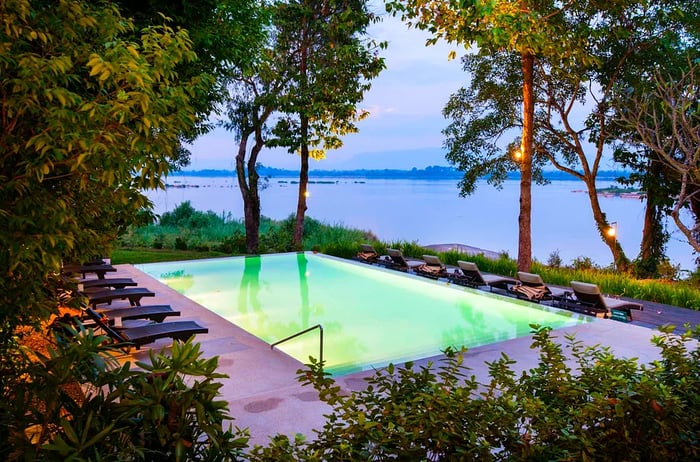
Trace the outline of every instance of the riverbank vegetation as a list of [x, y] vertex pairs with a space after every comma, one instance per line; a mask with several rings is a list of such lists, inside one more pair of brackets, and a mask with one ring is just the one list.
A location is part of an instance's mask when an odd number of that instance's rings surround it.
[[[241, 255], [247, 253], [247, 247], [245, 235], [245, 225], [242, 220], [234, 219], [229, 215], [218, 215], [210, 211], [204, 212], [195, 210], [187, 200], [172, 211], [164, 213], [158, 223], [150, 225], [130, 228], [116, 242], [121, 249], [138, 248], [181, 250]], [[357, 242], [364, 242], [377, 239], [371, 232], [348, 228], [341, 225], [329, 225], [310, 218], [304, 223], [304, 246], [307, 250], [334, 249], [340, 245], [350, 247]], [[261, 216], [260, 227], [259, 253], [289, 252], [293, 250], [292, 237], [294, 229], [294, 215], [284, 220], [274, 220]]]
[[[184, 202], [171, 212], [164, 213], [159, 223], [131, 228], [119, 238], [119, 249], [112, 255], [114, 263], [141, 263], [174, 259], [206, 258], [229, 255], [241, 255], [246, 253], [245, 230], [243, 223], [230, 217], [195, 210], [189, 202]], [[638, 279], [630, 272], [613, 271], [611, 267], [603, 268], [595, 266], [584, 254], [565, 265], [555, 252], [545, 262], [533, 261], [532, 271], [542, 276], [548, 284], [567, 286], [574, 280], [596, 283], [605, 293], [700, 310], [700, 278], [697, 274], [687, 275], [681, 280], [678, 269], [669, 263], [658, 268], [666, 268], [666, 272], [653, 279]], [[458, 260], [475, 261], [482, 271], [515, 277], [518, 264], [505, 253], [497, 259], [490, 259], [483, 255], [466, 255], [456, 251], [436, 252], [412, 242], [382, 242], [369, 231], [349, 228], [340, 224], [331, 225], [309, 218], [305, 222], [303, 248], [345, 258], [354, 258], [361, 243], [370, 242], [384, 255], [387, 247], [400, 249], [409, 257], [420, 258], [425, 254], [437, 254], [445, 264], [456, 266]], [[287, 219], [278, 221], [262, 217], [259, 253], [292, 252], [293, 215]]]

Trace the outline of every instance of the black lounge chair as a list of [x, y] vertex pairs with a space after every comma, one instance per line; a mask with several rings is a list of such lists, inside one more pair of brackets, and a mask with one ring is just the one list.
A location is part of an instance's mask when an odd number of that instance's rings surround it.
[[547, 300], [558, 300], [566, 296], [570, 292], [565, 289], [555, 287], [551, 288], [545, 284], [540, 275], [526, 272], [519, 271], [517, 274], [517, 284], [509, 288], [509, 292], [519, 298], [524, 299], [538, 303]]
[[64, 265], [62, 269], [63, 274], [69, 274], [67, 275], [79, 273], [83, 279], [87, 274], [96, 274], [99, 279], [104, 279], [107, 272], [115, 272], [118, 270], [111, 265], [107, 264], [103, 264], [99, 265]]
[[77, 282], [82, 285], [84, 291], [85, 290], [100, 289], [107, 288], [122, 289], [128, 287], [134, 287], [138, 285], [132, 278], [109, 278], [101, 279], [82, 279]]
[[385, 258], [378, 262], [382, 264], [388, 268], [406, 272], [410, 269], [414, 268], [422, 264], [422, 262], [412, 261], [411, 262], [407, 261], [400, 250], [388, 248], [387, 249], [388, 258]]
[[491, 291], [495, 287], [504, 290], [508, 290], [508, 285], [516, 285], [517, 281], [511, 278], [487, 274], [482, 274], [475, 263], [459, 260], [458, 263], [459, 268], [448, 275], [449, 280], [456, 284], [476, 288], [488, 286]]
[[125, 288], [123, 289], [105, 289], [95, 292], [91, 292], [83, 293], [88, 299], [89, 304], [94, 308], [99, 304], [105, 303], [110, 304], [113, 300], [122, 299], [128, 299], [131, 306], [139, 306], [141, 298], [146, 297], [154, 297], [156, 293], [144, 288]]
[[91, 320], [112, 339], [119, 344], [123, 344], [127, 351], [132, 346], [138, 349], [143, 345], [152, 343], [161, 338], [171, 338], [175, 341], [185, 341], [194, 335], [208, 333], [208, 328], [204, 327], [193, 321], [179, 321], [156, 323], [135, 327], [117, 329], [104, 322], [101, 315], [91, 308], [87, 308], [86, 311]]
[[598, 286], [593, 284], [576, 281], [571, 281], [571, 287], [573, 292], [574, 298], [568, 298], [561, 301], [560, 306], [564, 308], [600, 317], [609, 317], [613, 319], [628, 322], [632, 320], [631, 309], [643, 310], [643, 305], [638, 303], [625, 300], [612, 298], [603, 296]]
[[155, 322], [163, 322], [166, 317], [176, 316], [180, 316], [181, 313], [172, 309], [171, 305], [147, 305], [145, 306], [139, 306], [119, 308], [96, 309], [95, 311], [101, 315], [105, 321], [112, 325], [120, 323], [116, 320], [129, 320], [144, 319], [151, 320]]
[[371, 245], [367, 244], [361, 244], [361, 252], [357, 253], [356, 258], [360, 261], [366, 263], [376, 263], [379, 259], [379, 255], [376, 251]]
[[437, 279], [443, 277], [448, 277], [448, 272], [445, 266], [437, 256], [429, 255], [423, 255], [423, 260], [426, 262], [414, 268], [414, 271], [419, 275], [433, 279]]

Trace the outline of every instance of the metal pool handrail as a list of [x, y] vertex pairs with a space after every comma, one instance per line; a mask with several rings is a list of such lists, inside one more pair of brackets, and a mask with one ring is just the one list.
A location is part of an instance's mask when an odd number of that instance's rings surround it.
[[309, 332], [318, 328], [320, 332], [319, 346], [320, 354], [319, 360], [322, 365], [323, 363], [323, 327], [320, 323], [316, 325], [308, 328], [291, 335], [272, 344], [271, 345], [271, 349], [280, 344], [297, 337]]

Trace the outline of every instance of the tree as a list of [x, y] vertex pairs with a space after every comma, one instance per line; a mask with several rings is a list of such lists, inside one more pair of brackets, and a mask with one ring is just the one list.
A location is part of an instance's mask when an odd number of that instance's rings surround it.
[[531, 189], [535, 126], [534, 122], [535, 98], [533, 80], [535, 60], [544, 58], [566, 65], [585, 63], [588, 57], [584, 51], [585, 37], [571, 33], [562, 17], [569, 11], [578, 14], [586, 4], [582, 2], [530, 2], [525, 0], [494, 2], [435, 2], [427, 0], [395, 0], [387, 4], [388, 11], [402, 14], [402, 19], [419, 28], [434, 33], [434, 38], [428, 41], [433, 44], [440, 38], [466, 46], [476, 45], [481, 53], [511, 53], [519, 57], [520, 69], [516, 75], [520, 75], [522, 114], [522, 131], [520, 145], [517, 149], [519, 154], [518, 163], [521, 175], [518, 256], [518, 270], [529, 271], [532, 262], [531, 247]]
[[[646, 66], [656, 62], [646, 50], [653, 46], [656, 37], [665, 37], [675, 29], [669, 22], [658, 24], [658, 13], [673, 2], [643, 8], [635, 0], [607, 6], [583, 2], [569, 3], [559, 11], [546, 16], [551, 24], [549, 41], [568, 42], [559, 49], [546, 48], [535, 56], [534, 102], [536, 109], [534, 116], [534, 159], [526, 155], [515, 160], [520, 163], [531, 161], [536, 181], [541, 179], [540, 169], [549, 164], [585, 182], [595, 222], [602, 239], [610, 248], [618, 268], [626, 268], [628, 261], [618, 241], [607, 233], [611, 226], [599, 203], [596, 188], [597, 173], [609, 144], [616, 139], [611, 128], [615, 116], [610, 108], [614, 85], [623, 78], [631, 78], [635, 75], [630, 66], [630, 59], [646, 60]], [[513, 107], [523, 103], [518, 89], [523, 83], [521, 75], [522, 60], [507, 47], [496, 48], [486, 46], [464, 57], [465, 69], [472, 74], [470, 88], [461, 90], [451, 98], [443, 113], [453, 121], [445, 131], [449, 159], [466, 172], [461, 185], [462, 193], [469, 194], [478, 178], [490, 173], [490, 182], [499, 184], [514, 166], [513, 152], [522, 155], [522, 149], [513, 141], [506, 148], [502, 140], [513, 128], [527, 132], [525, 118], [520, 116]], [[576, 120], [581, 111], [589, 111], [583, 123]], [[553, 11], [549, 8], [537, 9], [541, 15]]]
[[651, 151], [642, 149], [635, 151], [631, 149], [632, 144], [619, 145], [614, 154], [615, 161], [633, 170], [627, 177], [617, 179], [621, 184], [639, 188], [644, 192], [645, 206], [643, 226], [639, 252], [635, 260], [633, 269], [636, 276], [642, 278], [653, 278], [659, 276], [659, 265], [666, 260], [666, 245], [670, 237], [666, 229], [665, 221], [669, 208], [673, 204], [673, 199], [677, 194], [675, 184], [668, 176], [669, 172], [658, 162], [654, 160], [654, 155]]
[[[268, 39], [269, 19], [269, 5], [262, 1], [238, 0], [201, 0], [182, 2], [155, 0], [140, 1], [120, 0], [119, 4], [126, 14], [133, 16], [138, 26], [145, 26], [161, 20], [161, 15], [167, 17], [171, 26], [187, 29], [192, 39], [192, 46], [198, 57], [197, 61], [179, 68], [182, 76], [212, 76], [212, 85], [202, 92], [194, 102], [200, 121], [195, 130], [182, 138], [188, 142], [211, 127], [207, 120], [213, 114], [218, 113], [221, 107], [227, 107], [229, 121], [220, 123], [228, 130], [234, 131], [238, 138], [239, 148], [236, 157], [236, 166], [239, 189], [243, 198], [248, 253], [257, 253], [260, 210], [258, 190], [258, 177], [255, 167], [257, 156], [264, 145], [264, 125], [273, 108], [269, 104], [261, 102], [267, 96], [261, 93], [266, 77], [257, 78], [255, 69], [260, 69], [269, 57], [262, 49]], [[246, 162], [249, 137], [254, 135], [256, 140], [253, 149], [253, 153]], [[188, 152], [183, 157], [188, 162], [189, 156]]]
[[366, 112], [356, 110], [370, 86], [369, 81], [378, 75], [384, 66], [383, 59], [377, 56], [376, 49], [384, 45], [365, 38], [367, 27], [379, 18], [367, 10], [367, 0], [292, 0], [277, 3], [274, 16], [276, 36], [274, 54], [287, 58], [285, 62], [289, 84], [278, 100], [279, 119], [272, 130], [275, 138], [267, 142], [269, 146], [286, 147], [290, 153], [299, 153], [301, 166], [298, 199], [292, 247], [300, 250], [302, 246], [308, 180], [309, 158], [322, 159], [326, 150], [340, 148], [342, 144], [341, 136], [358, 131], [354, 122], [368, 116]]
[[[179, 77], [186, 80], [205, 77], [209, 84], [200, 88], [197, 94], [193, 95], [192, 104], [196, 111], [198, 123], [194, 125], [192, 130], [181, 135], [183, 141], [191, 142], [198, 136], [210, 130], [213, 125], [208, 120], [213, 113], [217, 113], [228, 97], [228, 86], [233, 75], [237, 74], [240, 68], [248, 66], [257, 57], [257, 51], [265, 38], [265, 15], [260, 1], [240, 0], [194, 0], [182, 1], [160, 0], [117, 0], [116, 3], [124, 16], [132, 18], [137, 33], [144, 28], [160, 24], [166, 19], [169, 26], [176, 30], [181, 29], [187, 30], [191, 41], [191, 47], [198, 57], [194, 61], [180, 64], [177, 69]], [[185, 164], [189, 162], [189, 152], [185, 151], [181, 162]]]
[[[665, 245], [668, 239], [663, 218], [668, 211], [678, 188], [669, 171], [656, 161], [654, 153], [648, 149], [631, 152], [636, 143], [630, 143], [634, 131], [618, 122], [619, 112], [625, 110], [620, 90], [646, 93], [649, 89], [648, 82], [652, 80], [651, 70], [660, 68], [673, 73], [682, 68], [687, 52], [698, 49], [699, 40], [697, 23], [698, 7], [697, 3], [674, 0], [662, 0], [655, 2], [624, 2], [609, 8], [602, 21], [597, 18], [592, 29], [592, 48], [599, 64], [591, 69], [589, 78], [598, 91], [589, 90], [597, 108], [589, 117], [586, 128], [590, 131], [589, 139], [598, 145], [601, 141], [614, 149], [614, 159], [633, 171], [628, 180], [623, 180], [629, 184], [639, 184], [645, 192], [646, 202], [645, 218], [640, 251], [633, 268], [641, 277], [657, 276], [657, 266], [664, 260]], [[606, 239], [618, 268], [627, 268], [627, 261], [618, 239]], [[608, 228], [607, 222], [602, 222], [593, 208], [600, 233]]]
[[[226, 129], [235, 132], [238, 139], [238, 150], [235, 158], [237, 179], [243, 202], [247, 252], [253, 254], [258, 253], [260, 217], [259, 175], [257, 171], [258, 156], [265, 146], [268, 139], [267, 121], [276, 109], [276, 97], [284, 86], [284, 75], [274, 73], [273, 60], [263, 59], [246, 75], [242, 75], [232, 90], [232, 97], [228, 104], [228, 121], [223, 124]], [[248, 150], [248, 144], [250, 136], [254, 136], [254, 145]], [[267, 57], [272, 57], [270, 50], [264, 50], [262, 54]]]
[[16, 0], [1, 3], [0, 94], [0, 244], [0, 346], [5, 348], [17, 325], [30, 324], [46, 317], [56, 308], [55, 290], [62, 261], [77, 261], [108, 253], [111, 241], [129, 224], [134, 222], [141, 209], [150, 205], [141, 189], [163, 186], [161, 180], [179, 154], [179, 134], [192, 129], [197, 117], [189, 102], [209, 83], [200, 79], [182, 80], [176, 71], [178, 66], [194, 59], [187, 33], [159, 25], [142, 30], [139, 41], [124, 40], [133, 33], [131, 22], [121, 17], [114, 6], [94, 6], [80, 1], [42, 2]]
[[[635, 270], [640, 277], [652, 277], [658, 273], [657, 268], [664, 258], [664, 249], [669, 236], [665, 229], [665, 217], [670, 215], [680, 188], [678, 176], [661, 161], [656, 153], [641, 142], [634, 128], [625, 122], [617, 123], [619, 117], [636, 104], [632, 101], [640, 95], [655, 93], [653, 69], [663, 69], [664, 75], [675, 80], [688, 70], [689, 57], [697, 56], [697, 51], [700, 46], [700, 30], [697, 23], [699, 12], [697, 2], [678, 2], [667, 0], [649, 6], [646, 15], [650, 19], [634, 28], [637, 34], [647, 36], [636, 53], [630, 54], [618, 82], [613, 87], [614, 97], [611, 101], [614, 137], [623, 141], [615, 144], [615, 160], [633, 171], [626, 183], [639, 185], [646, 193], [646, 214], [639, 255], [635, 263]], [[671, 128], [667, 125], [664, 131], [671, 136]]]
[[[695, 251], [700, 252], [700, 65], [697, 60], [691, 62], [679, 78], [674, 78], [659, 70], [653, 74], [654, 91], [644, 94], [636, 94], [631, 97], [631, 102], [619, 115], [624, 124], [635, 130], [639, 141], [656, 155], [659, 163], [673, 174], [680, 187], [673, 201], [670, 214], [676, 224]], [[688, 223], [682, 213], [685, 209], [690, 211], [692, 223]]]
[[[276, 25], [273, 21], [276, 6], [268, 4], [263, 13], [267, 23], [266, 29], [269, 33], [267, 39], [257, 51], [255, 57], [249, 65], [239, 67], [233, 76], [227, 108], [228, 120], [221, 123], [226, 129], [235, 133], [238, 143], [238, 149], [235, 159], [238, 184], [243, 201], [247, 252], [253, 254], [258, 252], [260, 217], [259, 175], [257, 171], [258, 156], [267, 143], [270, 137], [268, 121], [278, 108], [280, 95], [287, 90], [289, 69], [286, 65], [287, 58], [275, 52]], [[251, 135], [254, 139], [254, 145], [249, 149], [248, 145]]]

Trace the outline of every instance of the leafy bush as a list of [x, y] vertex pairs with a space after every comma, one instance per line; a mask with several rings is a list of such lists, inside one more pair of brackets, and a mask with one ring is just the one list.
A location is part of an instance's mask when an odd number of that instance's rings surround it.
[[214, 246], [216, 250], [222, 252], [230, 254], [242, 254], [246, 252], [246, 241], [245, 234], [237, 230], [230, 236], [226, 237], [218, 244]]
[[551, 252], [549, 256], [547, 261], [547, 265], [554, 268], [558, 268], [562, 266], [562, 260], [561, 258], [558, 250], [554, 250], [556, 251]]
[[288, 252], [292, 250], [291, 244], [293, 233], [293, 217], [291, 217], [278, 223], [278, 225], [269, 227], [266, 233], [260, 235], [259, 242], [259, 253], [267, 253]]
[[192, 229], [197, 229], [224, 224], [225, 220], [211, 211], [203, 212], [195, 210], [189, 201], [185, 201], [178, 206], [171, 212], [164, 213], [160, 219], [161, 226], [171, 226]]
[[307, 371], [300, 371], [300, 381], [315, 386], [321, 398], [333, 408], [325, 424], [313, 441], [276, 436], [266, 447], [256, 446], [249, 456], [253, 460], [470, 460], [490, 461], [573, 460], [655, 460], [674, 461], [697, 460], [700, 454], [700, 354], [690, 332], [680, 338], [665, 332], [653, 340], [660, 349], [662, 360], [648, 365], [639, 365], [635, 359], [616, 358], [606, 347], [587, 347], [568, 335], [563, 346], [551, 336], [550, 329], [534, 326], [533, 348], [539, 351], [539, 364], [531, 369], [516, 373], [513, 361], [506, 356], [488, 364], [490, 376], [488, 383], [479, 383], [463, 364], [459, 352], [447, 351], [447, 360], [439, 365], [392, 367], [378, 371], [370, 378], [366, 389], [347, 393], [314, 362]]
[[658, 277], [662, 279], [672, 281], [677, 280], [680, 273], [680, 264], [674, 265], [668, 260], [663, 260], [658, 264], [657, 268]]
[[174, 247], [178, 250], [187, 250], [188, 246], [186, 241], [181, 237], [177, 236], [179, 237], [176, 237]]
[[[59, 335], [59, 342], [47, 353], [13, 350], [22, 368], [9, 376], [3, 376], [2, 398], [0, 402], [3, 430], [0, 457], [4, 460], [131, 460], [135, 461], [236, 460], [247, 445], [247, 433], [224, 428], [224, 422], [230, 419], [225, 401], [217, 399], [221, 386], [217, 381], [226, 376], [216, 372], [218, 358], [202, 359], [199, 345], [191, 342], [173, 345], [170, 357], [152, 352], [147, 363], [137, 363], [139, 370], [131, 369], [129, 363], [120, 365], [115, 356], [115, 346], [109, 344], [108, 339], [94, 334], [90, 330], [66, 328], [73, 336], [69, 339]], [[78, 393], [68, 393], [70, 389], [77, 389]]]
[[586, 256], [580, 256], [573, 259], [571, 265], [576, 270], [588, 270], [595, 269], [596, 266], [590, 257]]

